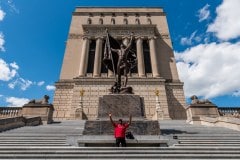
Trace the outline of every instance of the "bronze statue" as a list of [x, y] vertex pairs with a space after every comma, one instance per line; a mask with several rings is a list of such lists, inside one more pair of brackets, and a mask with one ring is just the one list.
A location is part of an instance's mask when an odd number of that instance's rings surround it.
[[[133, 37], [133, 33], [131, 33], [130, 37], [130, 41], [126, 46], [123, 44], [119, 45], [119, 43], [112, 37], [107, 32], [107, 36], [106, 41], [103, 62], [108, 69], [109, 69], [115, 74], [116, 80], [114, 84], [110, 90], [113, 93], [132, 93], [132, 89], [131, 87], [127, 87], [128, 78], [128, 74], [132, 68], [136, 66], [136, 64], [137, 60], [136, 55], [131, 49]], [[124, 77], [124, 81], [122, 85], [121, 78], [122, 74]]]

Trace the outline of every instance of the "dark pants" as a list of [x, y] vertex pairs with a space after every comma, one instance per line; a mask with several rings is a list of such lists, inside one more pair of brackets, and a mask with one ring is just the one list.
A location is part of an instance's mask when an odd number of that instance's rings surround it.
[[126, 142], [125, 137], [123, 138], [116, 138], [116, 146], [119, 147], [120, 146], [120, 142], [122, 147], [126, 147]]

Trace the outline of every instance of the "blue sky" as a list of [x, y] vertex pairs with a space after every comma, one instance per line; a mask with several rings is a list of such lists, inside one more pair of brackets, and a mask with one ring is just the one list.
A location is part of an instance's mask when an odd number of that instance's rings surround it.
[[48, 94], [53, 100], [54, 88], [54, 83], [58, 81], [65, 48], [65, 42], [67, 38], [72, 13], [76, 6], [125, 6], [129, 7], [133, 6], [146, 7], [163, 7], [166, 12], [178, 67], [181, 80], [185, 83], [184, 89], [186, 97], [196, 94], [201, 97], [208, 98], [219, 106], [240, 106], [240, 73], [238, 70], [240, 67], [240, 9], [240, 1], [238, 0], [168, 0], [128, 0], [123, 1], [117, 0], [73, 0], [69, 1], [65, 0], [0, 0], [0, 106], [18, 106], [34, 98], [41, 98], [44, 94]]

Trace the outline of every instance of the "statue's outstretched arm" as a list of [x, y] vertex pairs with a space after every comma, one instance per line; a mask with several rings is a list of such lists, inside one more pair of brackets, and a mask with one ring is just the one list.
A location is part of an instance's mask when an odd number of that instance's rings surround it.
[[111, 51], [116, 52], [118, 52], [118, 49], [115, 49], [111, 48]]

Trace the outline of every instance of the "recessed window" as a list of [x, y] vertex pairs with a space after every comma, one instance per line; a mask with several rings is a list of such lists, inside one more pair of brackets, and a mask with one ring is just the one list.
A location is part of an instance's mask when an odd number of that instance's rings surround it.
[[101, 17], [99, 20], [99, 24], [103, 24], [103, 19]]
[[140, 24], [140, 21], [137, 17], [135, 20], [135, 24]]
[[111, 24], [115, 24], [115, 19], [113, 17], [111, 20]]
[[125, 17], [123, 20], [123, 24], [128, 24], [128, 21]]
[[147, 24], [152, 24], [152, 22], [150, 18], [147, 19]]

